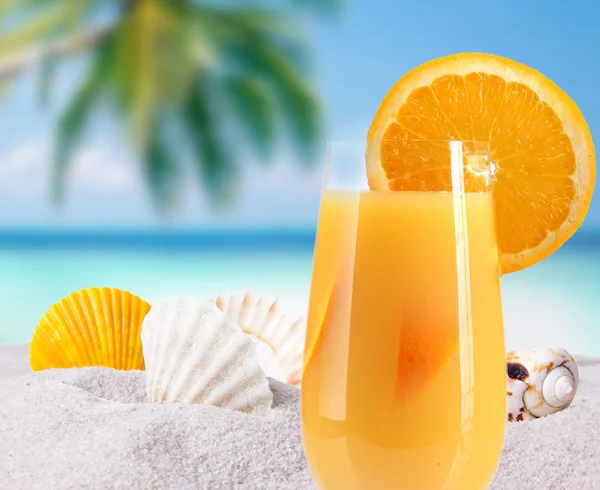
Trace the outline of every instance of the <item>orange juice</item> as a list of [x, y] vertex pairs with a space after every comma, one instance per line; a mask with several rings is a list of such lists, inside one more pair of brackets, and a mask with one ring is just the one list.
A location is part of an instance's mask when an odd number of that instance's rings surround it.
[[501, 455], [505, 428], [506, 380], [498, 258], [492, 192], [459, 194], [436, 192], [360, 192], [325, 190], [322, 197], [315, 252], [302, 390], [302, 416], [304, 444], [309, 465], [318, 485], [322, 490], [421, 490], [484, 489], [490, 481]]

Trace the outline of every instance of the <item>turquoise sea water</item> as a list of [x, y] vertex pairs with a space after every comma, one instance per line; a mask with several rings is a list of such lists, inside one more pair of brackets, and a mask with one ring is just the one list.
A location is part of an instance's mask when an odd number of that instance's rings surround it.
[[[229, 234], [225, 233], [165, 235], [150, 234], [61, 234], [22, 234], [0, 235], [0, 344], [28, 342], [38, 320], [52, 304], [73, 291], [90, 286], [109, 286], [128, 290], [153, 303], [170, 296], [208, 297], [237, 290], [248, 289], [277, 296], [283, 307], [302, 315], [306, 313], [311, 274], [314, 231], [284, 233]], [[524, 271], [502, 277], [502, 288], [507, 348], [558, 345], [579, 354], [600, 356], [600, 240], [597, 236], [579, 234], [552, 257]]]

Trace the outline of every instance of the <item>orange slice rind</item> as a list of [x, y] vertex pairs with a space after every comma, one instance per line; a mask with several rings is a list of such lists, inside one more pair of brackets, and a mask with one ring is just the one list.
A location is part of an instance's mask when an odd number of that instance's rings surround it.
[[510, 273], [526, 268], [549, 256], [571, 237], [583, 221], [589, 207], [595, 181], [595, 152], [588, 126], [579, 108], [559, 87], [536, 70], [509, 59], [493, 55], [474, 53], [464, 53], [435, 59], [410, 71], [395, 84], [381, 103], [368, 133], [366, 158], [368, 182], [371, 190], [443, 190], [440, 175], [448, 173], [449, 162], [443, 142], [449, 140], [478, 141], [488, 142], [493, 173], [492, 184], [495, 200], [499, 255], [502, 273]]

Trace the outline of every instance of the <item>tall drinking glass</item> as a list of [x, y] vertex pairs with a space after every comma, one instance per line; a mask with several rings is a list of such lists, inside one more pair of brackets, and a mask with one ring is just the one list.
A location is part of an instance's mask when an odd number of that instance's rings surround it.
[[453, 141], [435, 142], [435, 153], [417, 141], [390, 141], [416, 167], [409, 165], [403, 176], [387, 176], [395, 190], [368, 190], [364, 143], [330, 143], [326, 176], [321, 202], [315, 249], [302, 387], [302, 425], [304, 445], [309, 466], [321, 490], [479, 490], [488, 487], [499, 461], [504, 439], [506, 415], [506, 374], [498, 256], [488, 148], [486, 143]]

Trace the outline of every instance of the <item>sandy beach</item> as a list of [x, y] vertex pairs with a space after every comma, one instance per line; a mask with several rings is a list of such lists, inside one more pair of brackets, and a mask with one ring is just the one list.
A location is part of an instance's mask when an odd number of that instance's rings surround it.
[[[316, 488], [306, 464], [301, 441], [299, 411], [300, 390], [276, 381], [270, 382], [275, 396], [274, 408], [268, 416], [254, 416], [206, 406], [151, 405], [145, 401], [144, 373], [136, 371], [126, 372], [94, 368], [30, 372], [27, 345], [0, 347], [0, 488], [22, 489], [129, 488], [192, 489], [275, 489], [308, 490]], [[503, 456], [489, 490], [600, 489], [600, 359], [575, 356], [580, 370], [580, 388], [572, 405], [565, 411], [531, 422], [508, 424]]]

